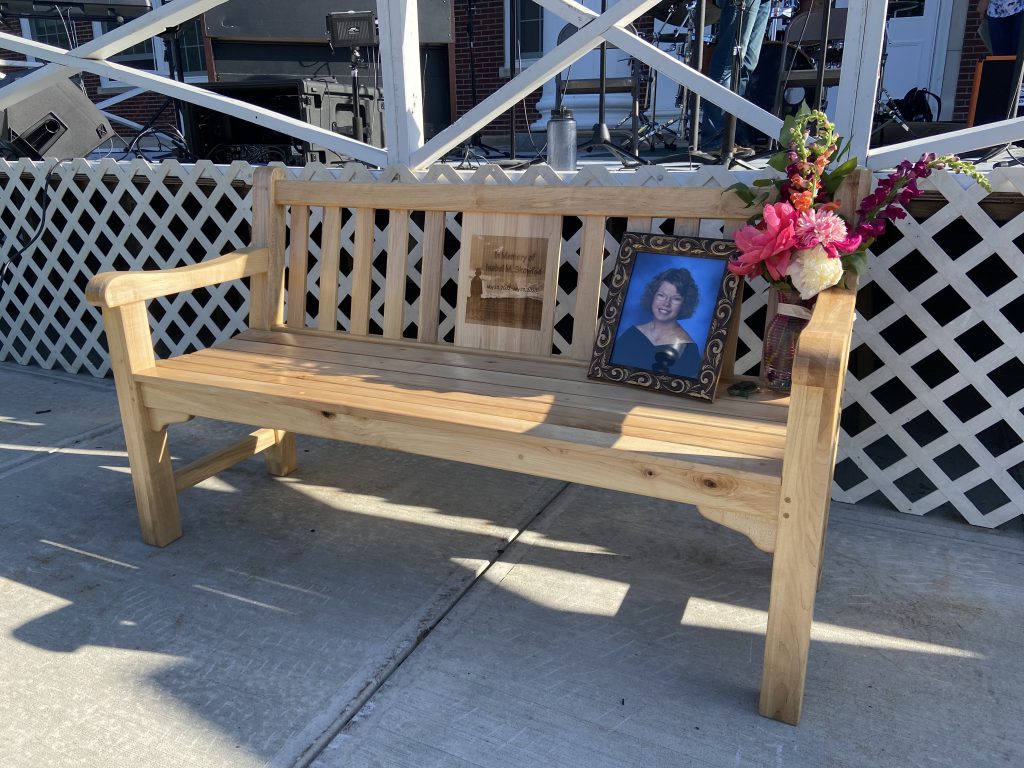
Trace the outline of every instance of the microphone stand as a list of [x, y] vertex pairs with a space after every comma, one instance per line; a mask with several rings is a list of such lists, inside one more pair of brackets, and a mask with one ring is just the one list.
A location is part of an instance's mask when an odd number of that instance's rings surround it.
[[833, 0], [826, 0], [823, 4], [820, 32], [820, 41], [819, 56], [817, 64], [816, 81], [817, 104], [816, 108], [820, 111], [824, 111], [825, 92], [824, 79], [827, 56], [827, 46], [829, 38], [829, 29]]
[[[475, 45], [475, 0], [468, 0], [466, 28], [468, 37], [469, 58], [470, 94], [474, 106], [478, 104], [478, 96], [476, 74]], [[502, 156], [499, 150], [482, 142], [479, 130], [463, 146], [463, 155], [460, 167], [468, 165], [471, 160], [488, 160], [494, 155]], [[487, 155], [482, 154], [475, 150], [483, 150]]]
[[[606, 122], [606, 103], [607, 70], [606, 59], [607, 42], [603, 39], [599, 49], [599, 78], [598, 123], [594, 128], [593, 137], [577, 149], [589, 152], [595, 149], [603, 149], [619, 159], [625, 167], [650, 164], [650, 161], [643, 159], [612, 142], [609, 129]], [[607, 9], [607, 0], [601, 0], [601, 14], [605, 13]]]
[[[706, 0], [697, 0], [697, 16], [694, 30], [695, 46], [692, 64], [693, 69], [697, 72], [703, 72], [703, 57], [704, 31], [706, 24]], [[701, 96], [694, 91], [690, 121], [691, 131], [691, 152], [695, 153], [699, 152], [699, 140], [701, 109]]]

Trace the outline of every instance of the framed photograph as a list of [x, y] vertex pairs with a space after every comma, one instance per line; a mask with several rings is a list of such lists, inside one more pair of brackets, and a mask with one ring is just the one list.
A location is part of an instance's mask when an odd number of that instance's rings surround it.
[[460, 257], [455, 342], [459, 345], [503, 351], [543, 354], [549, 353], [552, 341], [554, 309], [561, 241], [561, 219], [557, 216], [527, 216], [507, 214], [466, 214], [462, 226], [462, 250]]
[[741, 280], [726, 269], [727, 261], [737, 253], [733, 240], [628, 233], [623, 236], [602, 318], [599, 322], [594, 352], [588, 373], [589, 378], [622, 383], [709, 400], [714, 399], [733, 322]]

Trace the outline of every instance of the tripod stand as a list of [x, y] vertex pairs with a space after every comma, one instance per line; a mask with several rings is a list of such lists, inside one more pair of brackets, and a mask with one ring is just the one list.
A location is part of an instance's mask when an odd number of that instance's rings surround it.
[[[651, 163], [612, 141], [606, 119], [607, 59], [607, 41], [602, 41], [599, 50], [599, 81], [598, 104], [598, 122], [594, 129], [592, 137], [578, 148], [578, 151], [590, 152], [596, 149], [603, 149], [621, 161], [625, 167], [633, 167]], [[601, 0], [601, 14], [605, 13], [607, 9], [607, 0]], [[633, 114], [634, 126], [637, 119], [635, 102], [633, 108]]]

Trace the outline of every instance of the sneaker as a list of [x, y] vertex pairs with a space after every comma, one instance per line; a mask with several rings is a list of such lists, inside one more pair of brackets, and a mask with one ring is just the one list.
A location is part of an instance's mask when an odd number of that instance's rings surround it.
[[[756, 154], [754, 149], [737, 143], [733, 147], [733, 157], [736, 159], [748, 158]], [[716, 142], [707, 146], [700, 146], [701, 151], [716, 156], [720, 156], [722, 152], [722, 147], [720, 142]]]

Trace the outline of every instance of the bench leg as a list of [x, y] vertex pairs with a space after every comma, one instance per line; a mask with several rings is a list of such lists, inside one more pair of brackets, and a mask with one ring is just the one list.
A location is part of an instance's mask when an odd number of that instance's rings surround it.
[[[800, 723], [814, 605], [820, 574], [819, 562], [822, 554], [824, 511], [805, 515], [806, 510], [799, 515], [795, 512], [780, 521], [780, 529], [773, 561], [771, 589], [759, 710], [762, 715], [793, 725]], [[816, 525], [799, 526], [797, 518], [804, 515], [816, 520]]]
[[146, 424], [144, 411], [131, 420], [122, 412], [142, 539], [146, 544], [162, 547], [174, 541], [182, 535], [181, 525], [166, 429], [153, 430]]
[[275, 476], [285, 476], [297, 470], [297, 456], [295, 434], [284, 430], [274, 430], [275, 436], [275, 444], [264, 451], [265, 464], [268, 472]]
[[834, 462], [836, 453], [835, 430], [838, 418], [838, 393], [809, 388], [793, 395], [789, 419], [790, 429], [783, 469], [780, 505], [774, 555], [762, 684], [759, 710], [762, 715], [795, 725], [800, 721], [815, 597], [820, 579]]

